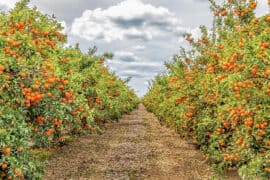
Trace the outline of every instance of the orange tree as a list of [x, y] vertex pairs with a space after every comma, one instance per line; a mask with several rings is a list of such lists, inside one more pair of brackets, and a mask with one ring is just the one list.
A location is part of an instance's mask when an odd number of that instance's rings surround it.
[[270, 120], [270, 69], [269, 60], [270, 52], [269, 48], [270, 16], [256, 17], [254, 11], [258, 2], [251, 0], [229, 1], [222, 5], [217, 5], [214, 1], [210, 1], [214, 16], [214, 25], [212, 31], [207, 31], [206, 27], [201, 27], [202, 37], [195, 41], [189, 33], [184, 36], [193, 49], [189, 51], [182, 50], [181, 54], [176, 56], [173, 63], [166, 63], [169, 73], [156, 78], [149, 92], [144, 98], [144, 104], [159, 117], [161, 121], [174, 128], [184, 136], [192, 137], [205, 153], [207, 158], [221, 170], [229, 170], [238, 169], [239, 174], [243, 177], [256, 178], [270, 178], [270, 161], [269, 157], [270, 141], [270, 130], [269, 126]]
[[102, 64], [107, 56], [97, 56], [93, 54], [84, 54], [77, 48], [63, 48], [66, 41], [66, 36], [61, 33], [62, 27], [55, 19], [47, 15], [41, 14], [36, 8], [32, 9], [27, 7], [28, 0], [24, 0], [16, 4], [16, 7], [7, 14], [0, 13], [0, 118], [0, 174], [2, 179], [11, 179], [17, 177], [29, 179], [37, 179], [41, 178], [42, 168], [38, 166], [29, 154], [29, 148], [38, 147], [49, 147], [63, 142], [67, 136], [78, 134], [83, 134], [95, 131], [98, 127], [97, 120], [102, 119], [102, 123], [110, 119], [117, 119], [120, 115], [133, 109], [138, 103], [138, 99], [133, 91], [128, 88], [125, 82], [118, 78], [107, 70]]

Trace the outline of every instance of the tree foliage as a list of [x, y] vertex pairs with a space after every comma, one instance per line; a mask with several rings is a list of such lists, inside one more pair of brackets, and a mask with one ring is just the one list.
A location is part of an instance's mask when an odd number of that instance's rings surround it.
[[238, 169], [239, 174], [244, 178], [270, 178], [270, 126], [270, 65], [269, 61], [270, 53], [269, 39], [270, 25], [270, 14], [256, 18], [254, 11], [258, 3], [253, 0], [229, 0], [222, 5], [217, 5], [214, 0], [210, 0], [211, 8], [215, 17], [212, 30], [208, 31], [205, 27], [201, 27], [202, 36], [196, 41], [189, 33], [185, 37], [193, 49], [189, 51], [182, 49], [180, 55], [176, 55], [173, 62], [165, 64], [169, 73], [156, 78], [149, 92], [144, 98], [144, 104], [160, 118], [161, 122], [166, 124], [173, 128], [183, 136], [192, 138], [204, 152], [207, 158], [221, 171]]
[[0, 14], [0, 175], [2, 179], [40, 179], [42, 175], [42, 169], [30, 154], [28, 149], [35, 148], [44, 148], [58, 145], [64, 142], [66, 137], [70, 136], [90, 133], [98, 130], [98, 125], [110, 119], [118, 119], [122, 114], [131, 110], [136, 107], [138, 100], [133, 90], [129, 89], [123, 80], [120, 79], [110, 72], [103, 64], [105, 56], [99, 56], [92, 54], [85, 54], [80, 51], [79, 46], [64, 48], [66, 41], [66, 36], [61, 33], [62, 28], [60, 23], [57, 22], [54, 17], [40, 13], [36, 8], [31, 9], [27, 5], [30, 0], [22, 0], [7, 14], [4, 13]]

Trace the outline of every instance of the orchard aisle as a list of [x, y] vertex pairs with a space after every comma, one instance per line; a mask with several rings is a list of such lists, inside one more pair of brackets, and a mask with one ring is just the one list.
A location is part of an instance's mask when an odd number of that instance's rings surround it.
[[182, 140], [172, 132], [166, 128], [161, 126], [156, 118], [152, 114], [147, 112], [141, 104], [138, 109], [132, 112], [128, 115], [123, 116], [119, 123], [106, 124], [106, 132], [102, 135], [91, 135], [65, 146], [60, 149], [60, 153], [55, 154], [53, 158], [49, 161], [44, 179], [174, 179], [183, 179], [187, 180], [202, 179], [209, 179], [212, 174], [209, 166], [204, 162], [203, 157], [200, 151], [196, 150], [193, 146]]

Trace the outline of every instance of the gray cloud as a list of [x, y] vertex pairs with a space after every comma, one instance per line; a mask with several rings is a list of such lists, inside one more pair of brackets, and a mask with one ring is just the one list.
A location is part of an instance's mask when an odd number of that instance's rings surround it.
[[142, 33], [138, 33], [134, 32], [136, 33], [129, 33], [125, 35], [124, 36], [125, 39], [134, 40], [148, 41], [152, 39], [152, 35], [150, 34]]
[[114, 53], [114, 57], [115, 56], [113, 61], [118, 60], [118, 61], [127, 62], [134, 62], [138, 61], [139, 58], [136, 56], [135, 55], [133, 52], [119, 51], [118, 51]]
[[142, 26], [145, 21], [145, 18], [141, 17], [135, 17], [131, 19], [126, 19], [123, 17], [119, 17], [117, 18], [111, 18], [112, 22], [119, 26], [123, 27], [124, 28], [140, 27]]
[[139, 73], [135, 70], [125, 70], [127, 71], [123, 71], [119, 73], [120, 76], [128, 78], [126, 77], [128, 77], [137, 78], [135, 79], [140, 78], [144, 78], [148, 75], [140, 73]]

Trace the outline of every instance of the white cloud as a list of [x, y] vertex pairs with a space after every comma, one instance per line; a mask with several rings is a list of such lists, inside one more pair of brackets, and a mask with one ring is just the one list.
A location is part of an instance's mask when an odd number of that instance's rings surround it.
[[184, 32], [185, 28], [182, 28], [180, 19], [178, 18], [172, 13], [167, 9], [163, 7], [156, 7], [150, 4], [145, 4], [140, 0], [126, 0], [118, 4], [110, 7], [106, 9], [99, 8], [94, 10], [85, 10], [81, 17], [75, 19], [72, 24], [71, 31], [72, 34], [88, 40], [97, 40], [101, 39], [110, 42], [116, 40], [133, 39], [137, 39], [145, 41], [151, 40], [155, 38], [159, 38], [171, 36], [180, 35]]
[[8, 9], [9, 9], [13, 8], [15, 4], [18, 0], [1, 0], [0, 2], [0, 6], [3, 6], [7, 8]]
[[147, 48], [143, 45], [137, 45], [132, 48], [132, 49], [136, 51], [143, 51]]
[[268, 13], [269, 11], [269, 7], [267, 1], [268, 0], [258, 0], [258, 6], [256, 10], [256, 15], [259, 17], [264, 15]]

